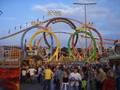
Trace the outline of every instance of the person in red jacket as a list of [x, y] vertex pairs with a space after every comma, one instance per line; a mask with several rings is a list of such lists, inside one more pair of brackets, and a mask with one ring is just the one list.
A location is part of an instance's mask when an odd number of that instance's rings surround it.
[[102, 90], [116, 90], [116, 83], [113, 72], [110, 70], [107, 72], [107, 78], [108, 79], [104, 80], [102, 88]]

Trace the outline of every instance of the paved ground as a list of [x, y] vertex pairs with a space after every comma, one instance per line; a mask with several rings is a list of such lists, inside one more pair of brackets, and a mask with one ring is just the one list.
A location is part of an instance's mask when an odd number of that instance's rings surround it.
[[20, 90], [43, 90], [41, 85], [38, 83], [34, 84], [22, 84], [21, 83]]
[[[41, 84], [36, 82], [36, 81], [32, 84], [33, 83], [22, 83], [20, 86], [20, 90], [43, 90], [43, 83]], [[51, 82], [51, 90], [54, 90], [53, 79]]]

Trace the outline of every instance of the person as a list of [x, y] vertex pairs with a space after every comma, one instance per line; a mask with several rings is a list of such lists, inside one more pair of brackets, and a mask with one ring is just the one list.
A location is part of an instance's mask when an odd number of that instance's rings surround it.
[[81, 88], [82, 90], [86, 90], [87, 85], [87, 81], [83, 78], [81, 82]]
[[62, 76], [62, 71], [59, 66], [56, 66], [55, 73], [54, 72], [54, 77], [53, 78], [55, 79], [53, 79], [55, 87], [55, 90], [60, 90], [60, 83]]
[[64, 70], [62, 80], [61, 90], [69, 90], [69, 82], [68, 71], [66, 70]]
[[46, 67], [44, 71], [43, 70], [44, 82], [43, 90], [51, 90], [51, 82], [53, 75], [53, 74], [52, 70], [51, 70], [49, 65], [46, 65]]
[[97, 71], [97, 78], [96, 76], [97, 82], [97, 86], [98, 90], [102, 90], [103, 84], [107, 77], [106, 74], [102, 68], [99, 68]]
[[116, 84], [117, 90], [120, 90], [120, 74], [116, 79]]
[[31, 67], [28, 69], [28, 73], [30, 74], [30, 79], [32, 83], [34, 82], [36, 75], [37, 70], [33, 67]]
[[79, 84], [81, 83], [79, 83], [81, 80], [82, 79], [80, 73], [78, 73], [78, 69], [76, 68], [75, 67], [74, 72], [71, 72], [69, 77], [70, 83], [70, 89], [73, 90], [79, 90]]
[[103, 90], [116, 90], [116, 82], [112, 71], [110, 69], [107, 73], [107, 77], [103, 84], [102, 89]]
[[42, 77], [43, 70], [42, 66], [39, 66], [38, 69], [38, 78], [37, 76], [38, 83], [42, 84], [43, 76]]
[[26, 82], [26, 78], [27, 72], [25, 68], [22, 68], [21, 73], [21, 82], [24, 83]]
[[87, 84], [87, 90], [96, 90], [96, 72], [92, 65], [91, 65], [88, 79]]
[[120, 64], [119, 62], [116, 66], [116, 72], [115, 70], [116, 76], [116, 84], [117, 90], [120, 90]]

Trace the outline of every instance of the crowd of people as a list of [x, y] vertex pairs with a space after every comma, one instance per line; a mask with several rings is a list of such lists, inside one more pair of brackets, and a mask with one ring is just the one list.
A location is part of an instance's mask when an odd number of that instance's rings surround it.
[[23, 67], [21, 71], [21, 83], [30, 83], [34, 84], [36, 83], [40, 83], [40, 85], [44, 88], [40, 90], [120, 90], [120, 64], [116, 65], [114, 65], [107, 63], [102, 63], [96, 64], [86, 63], [83, 65], [76, 64], [72, 63], [70, 64], [64, 63], [61, 63], [57, 64], [50, 64], [40, 65], [36, 67], [35, 66], [31, 66]]

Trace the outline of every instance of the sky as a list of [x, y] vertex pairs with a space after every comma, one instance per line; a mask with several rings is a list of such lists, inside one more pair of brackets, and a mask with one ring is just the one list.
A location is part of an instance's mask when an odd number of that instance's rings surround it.
[[[80, 6], [72, 4], [76, 2], [84, 3], [88, 2], [93, 3], [93, 2], [97, 4], [94, 5], [91, 5], [87, 6], [87, 22], [92, 22], [94, 27], [100, 32], [103, 37], [103, 38], [116, 39], [120, 39], [120, 0], [0, 0], [0, 11], [1, 9], [3, 13], [0, 16], [0, 37], [2, 37], [11, 34], [15, 32], [20, 31], [20, 25], [23, 29], [24, 28], [26, 27], [26, 23], [30, 24], [32, 20], [33, 21], [38, 19], [39, 18], [40, 20], [44, 20], [55, 17], [57, 16], [49, 16], [48, 14], [48, 10], [58, 10], [62, 12], [61, 17], [63, 17], [75, 19], [81, 21], [79, 22], [84, 22], [84, 7], [82, 6]], [[9, 44], [7, 45], [12, 45], [17, 44], [15, 45], [20, 45], [21, 34], [17, 35], [8, 39], [2, 40], [0, 41], [0, 45], [4, 45]], [[73, 30], [67, 25], [63, 23], [58, 23], [60, 24], [51, 25], [53, 29], [53, 31], [60, 31], [73, 32]], [[64, 46], [66, 45], [66, 41], [67, 40], [68, 40], [68, 36], [67, 35], [59, 34], [59, 37], [62, 44]], [[26, 35], [27, 40], [35, 31], [35, 30], [31, 31]], [[10, 32], [10, 33], [7, 32], [11, 31]], [[61, 37], [65, 37], [63, 38], [62, 38]], [[44, 15], [44, 19], [43, 17]], [[15, 28], [16, 26], [16, 30]]]

